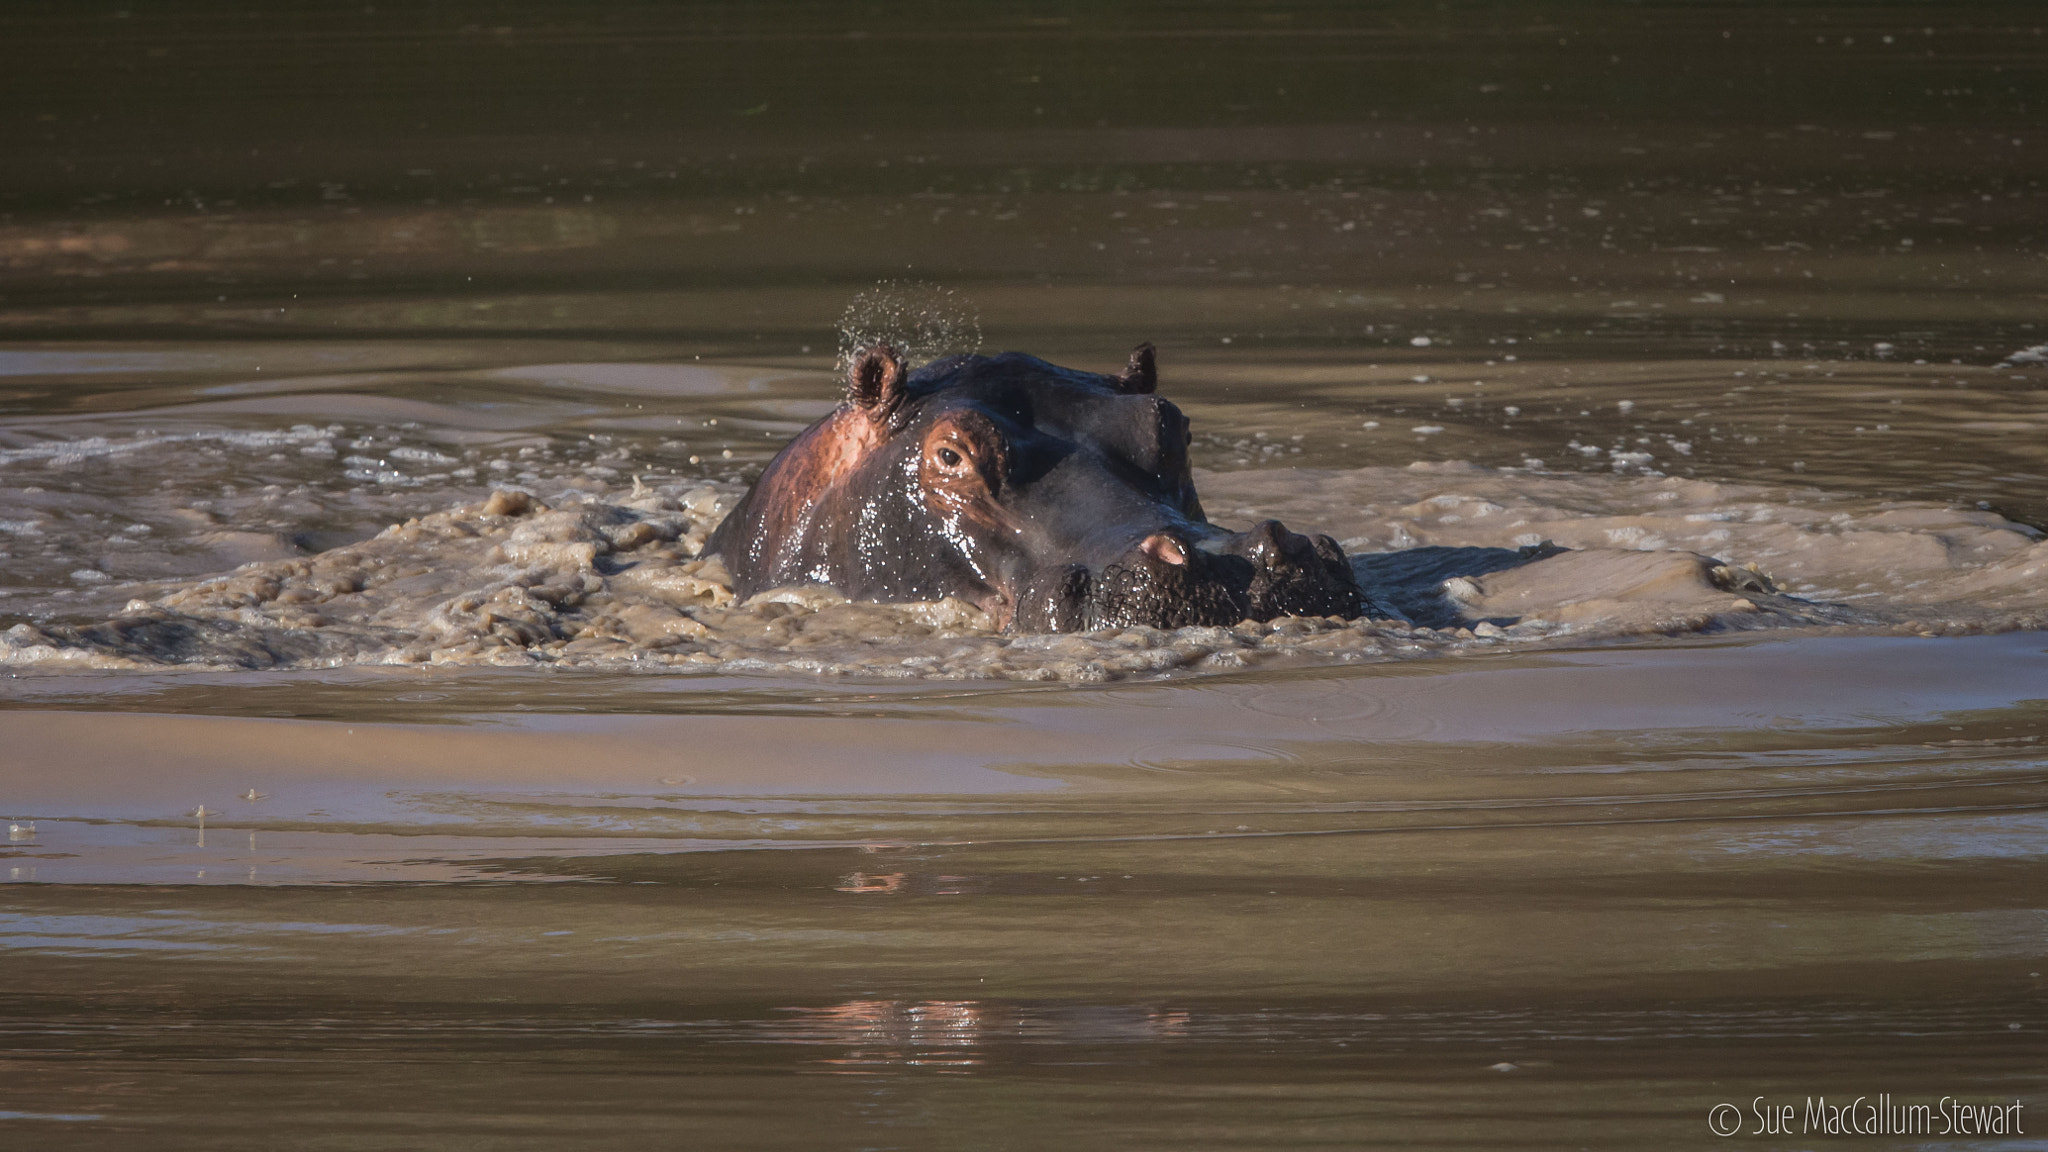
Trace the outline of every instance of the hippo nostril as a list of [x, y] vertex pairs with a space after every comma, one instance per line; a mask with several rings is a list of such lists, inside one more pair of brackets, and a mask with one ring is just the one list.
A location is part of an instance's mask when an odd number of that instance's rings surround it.
[[1138, 546], [1139, 551], [1163, 563], [1175, 566], [1183, 566], [1188, 562], [1184, 544], [1164, 533], [1156, 533], [1145, 538]]
[[1267, 519], [1256, 524], [1246, 532], [1245, 554], [1257, 564], [1269, 565], [1280, 562], [1284, 555], [1283, 543], [1286, 533], [1284, 526], [1277, 520]]

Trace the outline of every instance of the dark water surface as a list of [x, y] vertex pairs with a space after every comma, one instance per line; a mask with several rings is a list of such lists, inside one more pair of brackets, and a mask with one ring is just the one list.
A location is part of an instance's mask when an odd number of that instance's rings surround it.
[[[1407, 629], [1356, 647], [1168, 663], [1162, 639], [1101, 638], [1001, 666], [1103, 683], [1003, 682], [936, 649], [875, 673], [725, 653], [696, 672], [644, 637], [599, 659], [233, 670], [127, 662], [124, 648], [0, 648], [0, 1136], [13, 1148], [1702, 1147], [1716, 1103], [1740, 1106], [1739, 1146], [2044, 1148], [2048, 1136], [2048, 641], [2038, 528], [2048, 523], [2048, 350], [2048, 12], [2034, 4], [586, 6], [378, 5], [14, 4], [0, 18], [0, 625], [64, 637], [235, 565], [303, 560], [512, 486], [552, 500], [716, 500], [831, 404], [841, 310], [882, 279], [939, 282], [978, 308], [983, 344], [1108, 371], [1142, 338], [1159, 343], [1164, 391], [1194, 417], [1204, 496], [1219, 521], [1321, 519], [1367, 553], [1419, 543], [1517, 548], [1534, 525], [1577, 548], [1708, 551], [1868, 627], [1566, 629], [1539, 649]], [[1809, 1102], [2024, 1104], [2017, 1128], [1833, 1137], [1807, 1126]], [[1754, 1098], [1795, 1107], [1789, 1135], [1755, 1133]]]

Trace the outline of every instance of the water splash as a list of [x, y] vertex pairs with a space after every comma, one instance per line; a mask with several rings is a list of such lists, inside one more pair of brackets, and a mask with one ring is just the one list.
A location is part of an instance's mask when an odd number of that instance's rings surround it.
[[891, 344], [914, 365], [952, 354], [977, 352], [983, 342], [979, 314], [973, 303], [952, 289], [921, 281], [882, 281], [852, 297], [839, 323], [839, 370], [845, 372], [857, 352], [883, 342]]

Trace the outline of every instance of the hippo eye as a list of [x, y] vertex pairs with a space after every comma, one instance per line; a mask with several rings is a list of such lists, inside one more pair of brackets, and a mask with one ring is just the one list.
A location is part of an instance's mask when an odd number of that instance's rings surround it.
[[941, 447], [937, 453], [938, 458], [946, 467], [958, 467], [962, 462], [962, 458], [959, 453], [948, 447]]

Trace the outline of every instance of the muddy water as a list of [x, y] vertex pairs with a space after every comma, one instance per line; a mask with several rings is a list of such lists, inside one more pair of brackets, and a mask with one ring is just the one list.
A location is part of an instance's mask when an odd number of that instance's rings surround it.
[[[0, 767], [1, 1132], [54, 1147], [1069, 1147], [1358, 1145], [1698, 1147], [1717, 1103], [1739, 1105], [1742, 1145], [1811, 1146], [1808, 1099], [2023, 1105], [2017, 1128], [1858, 1137], [1859, 1146], [2032, 1148], [2048, 1106], [2047, 972], [2048, 375], [2038, 119], [2048, 48], [2031, 5], [1504, 10], [696, 11], [264, 14], [139, 5], [121, 14], [29, 11], [0, 78]], [[1371, 620], [1006, 637], [964, 604], [853, 605], [811, 588], [735, 604], [701, 541], [780, 442], [830, 407], [843, 310], [882, 280], [943, 283], [978, 314], [981, 345], [1109, 371], [1140, 338], [1159, 343], [1164, 392], [1191, 414], [1203, 503], [1226, 526], [1273, 516], [1341, 538], [1385, 613]], [[1787, 1135], [1761, 1131], [1755, 1098], [1795, 1107]]]

